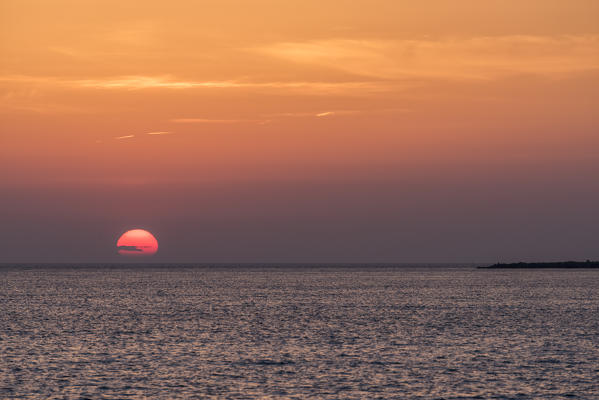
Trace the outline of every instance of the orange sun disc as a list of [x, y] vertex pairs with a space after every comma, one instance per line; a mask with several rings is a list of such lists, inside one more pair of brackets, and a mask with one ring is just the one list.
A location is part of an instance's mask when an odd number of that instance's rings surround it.
[[134, 229], [128, 231], [121, 235], [117, 242], [117, 248], [118, 254], [126, 256], [150, 256], [155, 254], [158, 249], [158, 243], [155, 237], [148, 231], [141, 229]]

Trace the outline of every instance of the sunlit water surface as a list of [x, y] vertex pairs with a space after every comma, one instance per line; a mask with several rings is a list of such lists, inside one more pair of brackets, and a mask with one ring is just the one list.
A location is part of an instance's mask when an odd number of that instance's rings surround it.
[[461, 268], [134, 268], [0, 268], [0, 398], [309, 398], [445, 398], [542, 398], [599, 398], [599, 270], [489, 271]]

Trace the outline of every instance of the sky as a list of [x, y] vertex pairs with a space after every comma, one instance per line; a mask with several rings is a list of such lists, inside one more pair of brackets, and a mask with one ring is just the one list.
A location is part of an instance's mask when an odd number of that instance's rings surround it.
[[116, 253], [116, 240], [127, 229], [140, 228], [153, 232], [161, 247], [152, 262], [367, 262], [438, 263], [576, 260], [599, 259], [599, 2], [592, 0], [363, 0], [145, 1], [83, 0], [0, 0], [0, 262], [123, 262]]

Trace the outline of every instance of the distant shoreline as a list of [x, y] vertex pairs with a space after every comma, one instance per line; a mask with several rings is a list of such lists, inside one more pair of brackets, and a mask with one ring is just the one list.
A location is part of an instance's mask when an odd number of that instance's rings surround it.
[[102, 269], [161, 268], [182, 268], [186, 269], [193, 268], [209, 269], [230, 268], [250, 269], [259, 268], [273, 269], [304, 268], [346, 268], [351, 269], [358, 268], [398, 268], [403, 269], [424, 268], [462, 268], [485, 269], [599, 269], [599, 261], [587, 261], [583, 262], [573, 261], [565, 261], [563, 262], [535, 262], [497, 263], [492, 265], [479, 263], [242, 263], [180, 263], [158, 262], [136, 262], [76, 263], [71, 262], [61, 263], [52, 262], [42, 263], [0, 263], [0, 269], [36, 269], [40, 268], [57, 269]]
[[183, 268], [289, 268], [307, 267], [308, 268], [474, 268], [485, 264], [480, 263], [370, 263], [320, 263], [316, 262], [300, 263], [295, 263], [283, 262], [279, 263], [235, 262], [210, 263], [203, 262], [193, 263], [185, 262], [181, 263], [171, 262], [107, 262], [103, 263], [67, 262], [62, 263], [58, 262], [42, 262], [40, 263], [30, 262], [24, 263], [0, 263], [0, 268], [12, 268], [16, 267], [35, 268], [41, 267], [50, 268], [134, 268], [138, 267], [145, 268], [162, 268], [166, 267]]
[[587, 261], [583, 262], [571, 261], [566, 261], [562, 262], [535, 262], [503, 263], [499, 263], [488, 266], [478, 266], [477, 269], [546, 269], [551, 268], [556, 269], [590, 269], [599, 268], [599, 261]]

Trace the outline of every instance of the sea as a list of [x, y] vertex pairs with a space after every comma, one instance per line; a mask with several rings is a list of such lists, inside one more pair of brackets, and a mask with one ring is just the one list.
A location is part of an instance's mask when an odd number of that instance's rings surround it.
[[375, 399], [599, 399], [599, 270], [483, 270], [468, 266], [316, 266], [312, 265], [224, 266], [122, 266], [31, 265], [0, 267], [0, 399]]

